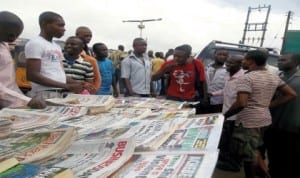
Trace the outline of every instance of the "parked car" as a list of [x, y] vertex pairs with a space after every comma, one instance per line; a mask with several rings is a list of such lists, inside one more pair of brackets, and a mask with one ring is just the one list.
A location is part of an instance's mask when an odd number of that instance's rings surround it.
[[[223, 49], [228, 51], [230, 55], [231, 54], [238, 54], [243, 55], [250, 50], [253, 50], [261, 48], [262, 47], [251, 46], [247, 45], [237, 44], [219, 41], [213, 40], [215, 41], [210, 42], [206, 47], [204, 47], [202, 51], [195, 55], [195, 58], [202, 60], [202, 61], [206, 67], [209, 64], [213, 63], [214, 59], [214, 54], [217, 49]], [[264, 48], [267, 49], [269, 52], [269, 57], [268, 55], [267, 63], [272, 66], [277, 67], [277, 62], [279, 58], [279, 54], [276, 49], [272, 48]]]

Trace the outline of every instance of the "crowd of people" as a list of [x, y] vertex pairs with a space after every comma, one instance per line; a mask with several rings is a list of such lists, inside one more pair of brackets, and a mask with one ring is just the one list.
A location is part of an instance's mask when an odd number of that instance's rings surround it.
[[[64, 36], [65, 24], [62, 16], [54, 12], [44, 12], [39, 16], [40, 34], [30, 40], [25, 47], [25, 54], [27, 70], [27, 77], [32, 85], [31, 91], [25, 96], [16, 85], [14, 64], [7, 43], [12, 42], [22, 33], [24, 27], [21, 19], [11, 12], [1, 11], [0, 19], [0, 108], [9, 107], [13, 108], [25, 106], [33, 108], [46, 108], [45, 100], [49, 98], [64, 97], [69, 93], [86, 94], [112, 95], [117, 98], [121, 94], [125, 96], [146, 97], [156, 97], [179, 101], [200, 101], [200, 104], [194, 106], [206, 108], [206, 113], [223, 113], [225, 118], [219, 147], [220, 153], [217, 167], [229, 171], [239, 171], [243, 164], [246, 178], [254, 178], [259, 167], [261, 177], [284, 178], [299, 177], [300, 159], [300, 73], [299, 69], [300, 59], [300, 54], [285, 54], [280, 56], [278, 63], [280, 73], [269, 70], [266, 63], [269, 54], [264, 48], [247, 52], [244, 56], [232, 54], [224, 49], [219, 49], [215, 51], [213, 63], [206, 66], [199, 60], [193, 59], [191, 46], [187, 44], [181, 45], [169, 50], [165, 57], [162, 52], [147, 51], [147, 41], [142, 38], [135, 38], [132, 45], [133, 51], [125, 53], [124, 46], [119, 45], [117, 50], [109, 55], [106, 43], [100, 42], [93, 44], [92, 48], [87, 47], [93, 35], [88, 27], [80, 26], [75, 31], [75, 36], [68, 37], [63, 50], [52, 39]], [[267, 156], [269, 164], [267, 168], [263, 159]]]

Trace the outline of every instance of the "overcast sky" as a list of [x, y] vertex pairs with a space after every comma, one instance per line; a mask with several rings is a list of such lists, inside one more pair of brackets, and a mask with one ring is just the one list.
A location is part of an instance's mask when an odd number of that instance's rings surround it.
[[[236, 43], [242, 38], [248, 7], [256, 7], [266, 5], [271, 5], [271, 10], [265, 38], [264, 46], [280, 48], [286, 20], [286, 15], [289, 10], [294, 11], [294, 16], [288, 29], [296, 29], [300, 30], [300, 5], [299, 0], [202, 0], [1, 0], [0, 11], [5, 10], [13, 12], [20, 16], [24, 23], [25, 27], [21, 37], [26, 38], [31, 38], [39, 34], [38, 17], [43, 11], [53, 11], [62, 15], [66, 23], [66, 30], [65, 35], [60, 39], [64, 40], [69, 36], [74, 35], [75, 29], [79, 26], [87, 26], [93, 31], [93, 37], [89, 46], [96, 42], [104, 42], [109, 48], [116, 49], [118, 44], [124, 44], [127, 51], [132, 48], [132, 40], [140, 35], [140, 31], [137, 27], [140, 23], [123, 23], [122, 20], [137, 20], [162, 18], [162, 21], [157, 21], [144, 23], [143, 36], [148, 42], [148, 49], [166, 52], [168, 48], [173, 48], [182, 44], [191, 44], [194, 52], [201, 50], [206, 44], [213, 40], [218, 40]], [[250, 17], [250, 21], [257, 22], [264, 22], [265, 18], [266, 10], [265, 8], [261, 12], [253, 11]], [[261, 33], [257, 32], [248, 35], [248, 37], [259, 37]], [[261, 44], [257, 40], [252, 43], [252, 39], [248, 44], [253, 45], [257, 45]]]

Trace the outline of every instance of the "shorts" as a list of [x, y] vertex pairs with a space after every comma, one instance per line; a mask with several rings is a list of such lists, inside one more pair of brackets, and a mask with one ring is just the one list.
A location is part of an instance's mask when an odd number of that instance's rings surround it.
[[234, 127], [232, 136], [231, 145], [231, 151], [236, 154], [244, 161], [249, 161], [251, 162], [256, 160], [257, 156], [257, 151], [258, 147], [262, 145], [263, 141], [264, 133], [267, 128], [268, 127], [250, 128], [245, 128], [240, 125]]

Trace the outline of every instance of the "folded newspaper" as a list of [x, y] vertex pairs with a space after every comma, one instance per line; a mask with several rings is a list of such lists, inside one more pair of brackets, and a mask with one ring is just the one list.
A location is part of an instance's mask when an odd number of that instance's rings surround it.
[[75, 106], [80, 106], [87, 107], [88, 109], [88, 114], [95, 114], [108, 111], [109, 110], [114, 106], [115, 100], [112, 95], [89, 95], [71, 94], [67, 94], [69, 95], [65, 98], [57, 98], [47, 99], [46, 101], [51, 104], [51, 103], [56, 105]]
[[76, 142], [63, 154], [42, 164], [42, 167], [53, 167], [70, 168], [76, 177], [87, 177], [91, 178], [106, 177], [114, 172], [124, 164], [130, 159], [134, 151], [135, 144], [133, 137], [125, 139], [111, 139], [103, 140], [95, 142], [88, 142], [84, 143], [80, 142]]
[[9, 120], [12, 122], [11, 129], [14, 131], [20, 131], [39, 127], [44, 126], [48, 128], [54, 128], [56, 123], [57, 123], [58, 119], [56, 115], [51, 113], [44, 113], [30, 112], [26, 112], [20, 111], [17, 109], [13, 109], [5, 108], [0, 111], [0, 118]]
[[21, 163], [34, 163], [46, 160], [51, 158], [60, 154], [64, 151], [69, 147], [76, 137], [76, 132], [74, 128], [70, 127], [66, 129], [60, 129], [44, 132], [19, 133], [9, 135], [8, 137], [0, 139], [0, 160], [2, 160], [10, 157], [14, 157]]
[[154, 152], [135, 154], [133, 158], [129, 161], [120, 169], [108, 178], [127, 178], [131, 177], [154, 178], [163, 178], [161, 177], [176, 178], [180, 177], [189, 178], [211, 178], [218, 156], [218, 151], [212, 151], [208, 152]]

